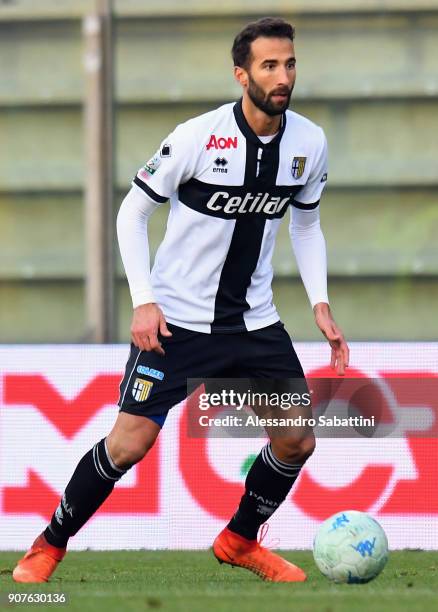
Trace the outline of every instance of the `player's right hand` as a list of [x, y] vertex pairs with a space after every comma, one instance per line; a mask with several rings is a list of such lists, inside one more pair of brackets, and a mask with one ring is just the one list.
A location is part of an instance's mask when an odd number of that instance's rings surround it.
[[172, 336], [172, 333], [168, 330], [164, 314], [156, 303], [150, 303], [138, 306], [134, 310], [131, 328], [131, 339], [135, 346], [144, 351], [154, 351], [162, 355], [166, 354], [158, 337], [158, 333], [166, 337]]

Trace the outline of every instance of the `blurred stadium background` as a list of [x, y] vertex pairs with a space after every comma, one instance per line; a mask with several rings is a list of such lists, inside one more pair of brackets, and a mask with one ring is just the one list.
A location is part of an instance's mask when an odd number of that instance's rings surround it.
[[[53, 430], [45, 429], [30, 408], [18, 412], [14, 406], [32, 403], [15, 390], [26, 385], [31, 398], [35, 381], [14, 379], [21, 371], [41, 373], [70, 398], [97, 372], [109, 373], [100, 388], [112, 383], [125, 365], [126, 346], [117, 346], [104, 353], [86, 343], [127, 343], [132, 307], [114, 236], [114, 218], [133, 176], [177, 123], [240, 96], [233, 81], [230, 48], [235, 33], [248, 21], [268, 14], [285, 16], [295, 25], [298, 76], [291, 107], [324, 127], [329, 143], [330, 166], [328, 186], [320, 209], [328, 247], [330, 279], [329, 292], [334, 314], [349, 340], [362, 342], [355, 347], [353, 363], [371, 377], [383, 369], [438, 371], [437, 344], [410, 344], [437, 340], [438, 264], [438, 71], [438, 2], [434, 0], [223, 0], [219, 2], [200, 0], [114, 0], [112, 21], [114, 60], [114, 147], [99, 146], [98, 122], [112, 119], [100, 96], [97, 25], [106, 23], [104, 0], [0, 0], [0, 343], [0, 368], [12, 374], [3, 387], [0, 501], [2, 485], [15, 490], [3, 496], [3, 547], [25, 546], [45, 521], [31, 512], [37, 495], [53, 503], [46, 490], [36, 485], [21, 458], [15, 474], [14, 431], [27, 431], [27, 465], [38, 464]], [[284, 222], [275, 255], [275, 297], [281, 315], [293, 338], [302, 342], [321, 340], [297, 272]], [[80, 426], [65, 426], [57, 449], [69, 448], [65, 466], [35, 468], [59, 495], [80, 454], [108, 430], [116, 412], [106, 407], [85, 433], [72, 442]], [[422, 507], [410, 508], [422, 527], [418, 540], [400, 537], [399, 544], [438, 547], [430, 526], [438, 509], [431, 477], [438, 464], [438, 453], [425, 444], [411, 451], [410, 479], [422, 472], [418, 464], [427, 456], [431, 470]], [[329, 354], [324, 344], [306, 344], [300, 349], [307, 367], [322, 367]], [[149, 236], [155, 251], [164, 232], [168, 206], [162, 206], [151, 219]], [[209, 538], [230, 509], [235, 488], [221, 510], [204, 507], [214, 518], [206, 527]], [[164, 437], [163, 446], [173, 456], [178, 440], [175, 414]], [[128, 528], [119, 520], [116, 546], [130, 545]], [[77, 344], [77, 348], [14, 347], [31, 343]], [[365, 509], [381, 507], [391, 494], [386, 490], [386, 498], [356, 502]], [[195, 508], [187, 502], [187, 523], [187, 531], [196, 526]], [[396, 462], [408, 450], [403, 439], [388, 461]], [[169, 486], [179, 486], [169, 465], [161, 461]], [[100, 544], [110, 524], [101, 522], [93, 533]], [[152, 533], [152, 522], [146, 544], [167, 545]], [[402, 532], [401, 524], [390, 518], [384, 527]], [[114, 272], [95, 257], [100, 244], [102, 261], [115, 262]], [[130, 500], [121, 496], [112, 511], [119, 512]], [[154, 500], [138, 511], [158, 512]], [[90, 532], [77, 542], [79, 547], [90, 545]], [[368, 341], [399, 341], [394, 345], [370, 345]], [[234, 472], [223, 471], [223, 478], [232, 480]], [[308, 514], [315, 520], [322, 518], [321, 511]], [[14, 529], [21, 531], [18, 541], [11, 536]], [[98, 286], [105, 287], [99, 306]], [[149, 482], [144, 472], [138, 482]], [[22, 512], [28, 517], [25, 532]]]
[[[115, 212], [135, 173], [177, 123], [237, 97], [240, 93], [233, 81], [229, 47], [235, 34], [244, 23], [268, 12], [290, 18], [297, 30], [298, 79], [292, 107], [324, 127], [329, 141], [330, 175], [322, 207], [323, 225], [328, 244], [330, 276], [330, 295], [336, 317], [350, 340], [434, 340], [437, 333], [436, 313], [430, 304], [438, 302], [438, 170], [437, 108], [438, 4], [435, 0], [294, 0], [289, 2], [252, 0], [223, 0], [219, 3], [200, 0], [145, 2], [141, 0], [114, 1], [115, 97], [114, 113], [116, 128], [114, 198]], [[84, 64], [84, 16], [92, 13], [93, 1], [0, 0], [0, 226], [2, 235], [0, 269], [0, 337], [3, 342], [80, 342], [94, 339], [85, 309], [86, 245], [84, 194], [86, 187], [86, 134], [83, 121], [88, 79]], [[281, 314], [295, 339], [320, 340], [294, 264], [285, 223], [275, 256], [275, 295]], [[131, 305], [115, 241], [118, 315], [110, 341], [128, 340]], [[167, 210], [164, 205], [152, 219], [150, 236], [154, 250], [162, 237]]]

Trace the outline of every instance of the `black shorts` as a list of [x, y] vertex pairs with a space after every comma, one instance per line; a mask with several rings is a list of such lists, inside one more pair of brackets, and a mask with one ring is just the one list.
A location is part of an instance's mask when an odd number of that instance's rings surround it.
[[142, 351], [132, 344], [123, 379], [120, 385], [120, 396], [118, 404], [121, 411], [151, 418], [161, 426], [169, 409], [187, 397], [187, 378], [269, 378], [273, 379], [304, 378], [304, 373], [289, 336], [283, 325], [280, 321], [272, 325], [255, 331], [230, 334], [206, 334], [167, 324], [173, 335], [169, 337], [158, 336], [165, 351], [164, 356], [154, 352]]

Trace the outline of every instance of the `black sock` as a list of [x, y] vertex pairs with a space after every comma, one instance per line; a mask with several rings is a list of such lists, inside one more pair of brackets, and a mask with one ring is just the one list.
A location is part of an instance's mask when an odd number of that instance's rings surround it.
[[78, 464], [66, 488], [60, 503], [44, 533], [45, 538], [52, 546], [65, 547], [69, 538], [77, 533], [107, 498], [113, 489], [115, 484], [126, 471], [116, 467], [107, 450], [106, 439], [103, 439], [84, 455]]
[[285, 499], [299, 474], [302, 465], [291, 465], [279, 460], [274, 456], [270, 443], [262, 449], [247, 475], [245, 483], [245, 492], [242, 497], [237, 511], [227, 526], [230, 530], [249, 540], [256, 539], [259, 527], [270, 517]]

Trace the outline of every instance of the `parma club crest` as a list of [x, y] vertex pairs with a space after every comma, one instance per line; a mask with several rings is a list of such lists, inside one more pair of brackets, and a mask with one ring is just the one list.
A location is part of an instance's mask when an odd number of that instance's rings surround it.
[[304, 172], [307, 158], [305, 157], [294, 157], [292, 162], [291, 169], [292, 174], [293, 178], [297, 179], [301, 178]]
[[132, 390], [132, 396], [136, 401], [140, 402], [145, 401], [149, 396], [154, 383], [140, 378], [136, 378]]

